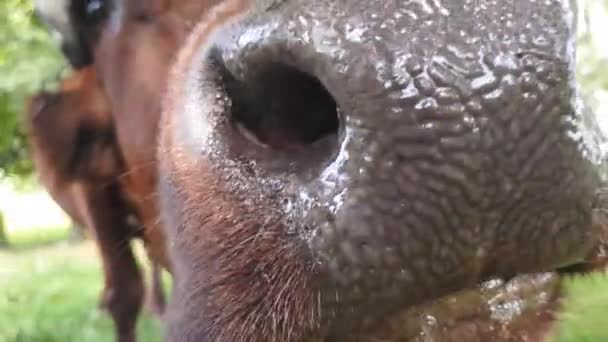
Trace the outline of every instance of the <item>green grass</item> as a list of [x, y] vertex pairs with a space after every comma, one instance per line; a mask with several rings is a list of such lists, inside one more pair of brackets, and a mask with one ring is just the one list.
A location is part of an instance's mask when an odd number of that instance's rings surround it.
[[[48, 242], [66, 233], [61, 230], [54, 232], [48, 229], [50, 236], [44, 236], [44, 232], [33, 234], [27, 231], [21, 236], [11, 239], [12, 248], [0, 252], [0, 342], [81, 342], [114, 341], [113, 325], [107, 314], [97, 309], [99, 297], [103, 282], [94, 244], [89, 241], [83, 243], [71, 244], [64, 242], [49, 245]], [[158, 321], [145, 313], [139, 322], [138, 331], [139, 340], [149, 342], [162, 341]], [[34, 247], [36, 237], [40, 238], [42, 246]], [[24, 242], [28, 248], [15, 244]]]
[[566, 310], [560, 315], [560, 324], [557, 329], [555, 342], [601, 342], [608, 341], [608, 274], [599, 274], [599, 275], [579, 277], [575, 279], [570, 279], [566, 281], [567, 296], [565, 302], [565, 306]]
[[[114, 341], [113, 324], [108, 315], [97, 308], [103, 283], [101, 267], [95, 245], [90, 241], [75, 243], [66, 242], [70, 232], [68, 219], [58, 206], [39, 187], [20, 189], [9, 182], [0, 182], [0, 209], [5, 219], [9, 248], [0, 250], [0, 342], [89, 342]], [[139, 322], [138, 331], [139, 341], [152, 342], [162, 341], [160, 323], [145, 312]], [[142, 256], [141, 246], [137, 246], [138, 255]]]
[[23, 249], [38, 248], [44, 245], [50, 245], [64, 241], [70, 236], [70, 229], [66, 226], [61, 227], [52, 227], [32, 229], [23, 229], [8, 235], [9, 242], [12, 249]]

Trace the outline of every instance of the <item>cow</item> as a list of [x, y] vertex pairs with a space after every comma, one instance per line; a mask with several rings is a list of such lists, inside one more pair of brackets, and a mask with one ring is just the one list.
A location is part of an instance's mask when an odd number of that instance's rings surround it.
[[[172, 268], [167, 256], [164, 235], [160, 225], [156, 186], [156, 157], [155, 148], [160, 111], [160, 98], [164, 88], [162, 80], [166, 80], [170, 61], [203, 11], [213, 5], [215, 1], [204, 1], [196, 3], [191, 1], [131, 1], [127, 2], [91, 1], [85, 4], [80, 1], [60, 0], [53, 3], [42, 1], [36, 2], [36, 11], [61, 43], [61, 48], [72, 67], [79, 69], [92, 66], [98, 75], [101, 83], [110, 100], [110, 109], [116, 132], [116, 141], [123, 159], [126, 171], [119, 179], [120, 187], [133, 205], [142, 225], [141, 235], [146, 242], [147, 252], [154, 265], [171, 272]], [[135, 340], [134, 323], [141, 304], [138, 300], [122, 300], [121, 309], [130, 312], [115, 319], [118, 341], [129, 342]], [[129, 295], [129, 288], [114, 287], [114, 293], [118, 299]], [[120, 22], [108, 17], [112, 13], [121, 16]], [[159, 270], [155, 269], [154, 278], [159, 280]], [[82, 39], [73, 39], [69, 37], [82, 37]], [[141, 88], [133, 88], [137, 83]], [[161, 282], [155, 279], [154, 284]]]
[[[130, 191], [143, 194], [136, 206], [147, 209], [150, 217], [160, 216], [162, 225], [144, 224], [158, 242], [175, 282], [167, 314], [167, 341], [285, 342], [342, 341], [542, 341], [550, 335], [559, 303], [561, 277], [605, 264], [606, 236], [605, 199], [606, 157], [600, 146], [605, 140], [592, 114], [580, 105], [574, 77], [574, 9], [570, 0], [530, 1], [225, 0], [213, 5], [203, 1], [156, 1], [114, 0], [107, 9], [91, 55], [117, 117], [117, 137], [130, 172], [136, 171]], [[203, 6], [194, 11], [179, 10], [186, 4]]]
[[[137, 213], [120, 187], [119, 179], [125, 172], [124, 163], [116, 142], [114, 126], [108, 102], [93, 68], [86, 68], [71, 75], [61, 82], [60, 90], [54, 92], [42, 91], [30, 99], [24, 120], [35, 168], [40, 182], [54, 200], [76, 224], [88, 228], [87, 233], [92, 234], [101, 253], [105, 279], [105, 287], [101, 297], [100, 306], [109, 310], [121, 335], [129, 336], [135, 323], [143, 295], [143, 283], [129, 243], [133, 238], [141, 236], [141, 229], [137, 220]], [[164, 310], [164, 297], [158, 263], [152, 262], [152, 289], [149, 302], [154, 313], [160, 316]]]

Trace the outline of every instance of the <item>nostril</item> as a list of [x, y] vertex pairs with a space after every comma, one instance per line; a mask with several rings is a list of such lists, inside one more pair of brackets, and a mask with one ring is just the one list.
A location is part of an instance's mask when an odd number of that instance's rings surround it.
[[287, 65], [277, 63], [258, 68], [244, 80], [238, 80], [224, 69], [222, 75], [226, 92], [232, 102], [232, 122], [247, 137], [268, 147], [276, 149], [284, 149], [312, 144], [329, 136], [337, 136], [339, 125], [338, 109], [335, 100], [324, 87], [318, 79]]

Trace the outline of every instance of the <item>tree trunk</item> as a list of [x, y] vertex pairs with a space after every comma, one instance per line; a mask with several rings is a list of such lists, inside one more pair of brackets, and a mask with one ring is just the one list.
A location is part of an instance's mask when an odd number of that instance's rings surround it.
[[7, 236], [5, 224], [3, 216], [1, 210], [0, 213], [0, 248], [5, 248], [9, 246], [8, 236]]

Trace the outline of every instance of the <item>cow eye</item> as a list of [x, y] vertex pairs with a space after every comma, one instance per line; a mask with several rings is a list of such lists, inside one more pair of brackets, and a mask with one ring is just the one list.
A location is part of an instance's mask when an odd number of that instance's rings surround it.
[[82, 6], [83, 15], [86, 21], [90, 23], [96, 23], [106, 17], [108, 13], [108, 7], [107, 0], [83, 0], [83, 8]]

